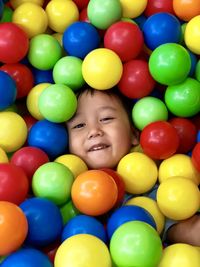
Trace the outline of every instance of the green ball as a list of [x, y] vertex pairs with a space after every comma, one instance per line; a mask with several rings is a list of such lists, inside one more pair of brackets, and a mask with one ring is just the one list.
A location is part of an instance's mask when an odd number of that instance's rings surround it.
[[105, 30], [115, 22], [119, 21], [121, 19], [122, 15], [122, 8], [121, 4], [119, 0], [103, 0], [105, 1], [99, 0], [90, 0], [88, 4], [87, 11], [88, 17], [92, 25], [94, 25], [96, 28]]
[[82, 60], [79, 58], [72, 56], [65, 56], [58, 60], [54, 66], [53, 71], [53, 78], [55, 83], [64, 84], [68, 86], [74, 91], [79, 89], [85, 84], [85, 80], [83, 79], [82, 70]]
[[142, 98], [137, 101], [133, 107], [132, 112], [132, 119], [134, 124], [139, 130], [143, 130], [143, 128], [152, 122], [159, 121], [167, 121], [168, 117], [168, 110], [164, 102], [161, 100], [155, 97], [148, 96]]
[[77, 99], [75, 94], [72, 89], [65, 85], [61, 84], [54, 84], [49, 86], [44, 90], [43, 90], [39, 97], [38, 104], [39, 110], [43, 117], [51, 122], [60, 123], [66, 122], [68, 120], [73, 116], [76, 111], [77, 107]]
[[48, 34], [41, 34], [34, 36], [30, 41], [29, 46], [28, 59], [31, 65], [40, 70], [48, 70], [52, 69], [57, 61], [61, 58], [62, 54], [62, 48], [59, 42], [52, 36]]
[[76, 208], [71, 200], [69, 200], [69, 201], [60, 207], [60, 211], [62, 216], [63, 224], [64, 225], [71, 219], [75, 217], [77, 215], [81, 213], [76, 209]]
[[5, 5], [4, 4], [3, 12], [2, 16], [0, 20], [0, 23], [8, 22], [12, 22], [13, 10], [9, 7]]
[[57, 205], [61, 205], [65, 203], [70, 199], [71, 193], [71, 189], [74, 179], [72, 172], [67, 167], [60, 163], [54, 162], [49, 162], [40, 166], [35, 172], [33, 176], [32, 183], [32, 189], [35, 196], [45, 198], [53, 202]]
[[159, 235], [155, 229], [147, 223], [140, 221], [131, 221], [121, 225], [114, 233], [111, 238], [110, 243], [110, 250], [111, 256], [114, 262], [118, 266], [127, 266], [148, 267], [154, 267], [158, 266], [158, 264], [162, 256], [162, 242]]
[[174, 85], [183, 82], [187, 77], [190, 71], [191, 65], [191, 61], [190, 56], [188, 52], [184, 47], [179, 44], [173, 43], [166, 43], [159, 46], [154, 50], [150, 56], [149, 61], [149, 69], [152, 76], [156, 81], [162, 84], [167, 85]]
[[191, 78], [187, 78], [185, 81], [177, 85], [172, 86], [168, 86], [165, 92], [165, 102], [167, 107], [171, 113], [177, 116], [184, 117], [190, 117], [196, 115], [199, 111], [200, 113], [200, 82], [195, 79]]
[[200, 60], [198, 60], [195, 67], [195, 77], [200, 83]]

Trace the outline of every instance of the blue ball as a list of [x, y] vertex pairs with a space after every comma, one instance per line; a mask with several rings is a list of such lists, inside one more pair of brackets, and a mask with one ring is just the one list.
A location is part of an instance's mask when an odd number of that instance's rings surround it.
[[3, 262], [2, 261], [1, 267], [53, 267], [53, 265], [45, 254], [40, 251], [36, 249], [30, 248], [21, 248], [21, 249], [17, 251], [12, 253], [6, 257]]
[[110, 239], [117, 228], [123, 224], [130, 221], [142, 221], [147, 223], [156, 229], [156, 224], [152, 216], [148, 211], [141, 207], [133, 205], [126, 205], [128, 206], [123, 206], [114, 211], [109, 218], [107, 224], [107, 231], [109, 239]]
[[162, 12], [154, 14], [152, 16], [148, 17], [148, 18], [143, 25], [143, 29], [144, 39], [146, 45], [149, 49], [153, 50], [159, 46], [159, 45], [167, 43], [179, 43], [180, 40], [182, 35], [181, 23], [180, 22], [175, 16], [169, 13], [165, 12]]
[[34, 84], [36, 85], [40, 83], [51, 83], [53, 84], [54, 82], [53, 77], [52, 70], [41, 70], [34, 68], [32, 68], [32, 72], [34, 76]]
[[45, 120], [38, 121], [32, 126], [28, 134], [28, 145], [31, 146], [37, 147], [41, 149], [48, 154], [49, 158], [52, 160], [66, 152], [68, 145], [68, 134], [66, 129], [63, 124], [54, 123], [44, 119]]
[[39, 247], [46, 246], [57, 240], [60, 236], [62, 232], [62, 228], [63, 226], [61, 213], [58, 207], [51, 201], [44, 198], [37, 197], [33, 197], [26, 200], [20, 204], [20, 207], [24, 213], [27, 219], [28, 223], [28, 233], [24, 244]]
[[63, 229], [61, 238], [62, 242], [68, 238], [77, 234], [89, 234], [97, 237], [106, 243], [107, 241], [107, 237], [106, 232], [102, 223], [99, 222], [96, 218], [86, 215], [78, 215], [71, 219], [70, 219], [64, 227]]
[[73, 23], [64, 31], [63, 36], [63, 41], [62, 39], [64, 49], [68, 55], [78, 57], [83, 59], [88, 53], [95, 49], [99, 47], [100, 43], [100, 38], [99, 34], [97, 30], [94, 26], [89, 23], [85, 22], [82, 22], [78, 21], [80, 22], [75, 22]]
[[197, 134], [197, 138], [195, 139], [197, 139], [197, 143], [200, 142], [200, 130], [198, 130]]
[[188, 49], [187, 50], [190, 56], [191, 62], [191, 66], [190, 71], [188, 75], [188, 76], [193, 77], [195, 72], [196, 66], [198, 60], [197, 56]]
[[12, 105], [15, 102], [17, 94], [17, 89], [16, 84], [12, 77], [8, 74], [5, 72], [0, 70], [0, 111], [5, 109]]

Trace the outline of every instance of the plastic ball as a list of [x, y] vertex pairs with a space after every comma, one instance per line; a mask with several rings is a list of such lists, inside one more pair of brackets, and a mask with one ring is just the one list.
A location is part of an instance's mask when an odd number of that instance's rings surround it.
[[14, 64], [4, 64], [4, 65], [0, 67], [0, 71], [1, 70], [9, 74], [13, 79], [16, 83], [17, 90], [17, 94], [16, 99], [21, 98], [27, 96], [34, 84], [34, 77], [30, 69], [25, 65], [20, 63], [16, 63]]
[[21, 248], [21, 249], [15, 252], [14, 252], [8, 256], [6, 258], [1, 265], [3, 267], [14, 267], [16, 266], [16, 262], [19, 266], [34, 267], [42, 266], [45, 267], [53, 267], [52, 263], [50, 261], [46, 255], [38, 249], [32, 248]]
[[73, 0], [79, 9], [80, 10], [81, 10], [87, 7], [87, 6], [89, 2], [89, 0]]
[[154, 220], [150, 213], [148, 211], [141, 207], [134, 205], [126, 205], [128, 206], [123, 206], [115, 210], [109, 217], [107, 223], [107, 227], [106, 227], [109, 239], [111, 239], [114, 232], [123, 224], [130, 221], [142, 221], [150, 225], [154, 228], [156, 229], [156, 225]]
[[0, 96], [1, 94], [0, 103], [0, 111], [1, 111], [7, 108], [13, 104], [15, 102], [17, 94], [17, 89], [15, 80], [8, 74], [5, 72], [0, 68]]
[[40, 70], [33, 67], [31, 68], [33, 69], [31, 69], [34, 76], [34, 85], [37, 85], [41, 83], [54, 83], [52, 71], [52, 69], [50, 70]]
[[1, 163], [0, 166], [0, 185], [1, 189], [0, 194], [0, 200], [3, 201], [8, 201], [18, 205], [25, 200], [28, 194], [29, 188], [28, 178], [27, 177], [24, 171], [19, 167], [11, 163]]
[[15, 151], [11, 157], [10, 162], [15, 165], [22, 168], [26, 174], [28, 178], [30, 184], [31, 186], [32, 177], [36, 170], [42, 165], [50, 161], [46, 153], [42, 150], [36, 147], [26, 146], [25, 146]]
[[12, 22], [22, 27], [28, 36], [30, 38], [43, 33], [46, 31], [48, 24], [48, 19], [47, 15], [42, 7], [34, 3], [30, 2], [25, 2], [20, 5], [13, 11]]
[[38, 103], [39, 101], [39, 97], [44, 90], [49, 86], [52, 84], [50, 83], [40, 83], [36, 85], [35, 85], [30, 91], [27, 96], [26, 101], [26, 105], [29, 112], [35, 119], [40, 120], [44, 119], [44, 117], [41, 113], [39, 109]]
[[119, 173], [125, 183], [125, 186], [126, 192], [134, 194], [141, 194], [146, 192], [150, 190], [155, 184], [157, 180], [158, 171], [157, 167], [155, 163], [151, 158], [144, 154], [139, 152], [133, 152], [124, 156], [119, 162], [117, 168], [117, 173]]
[[82, 75], [82, 61], [80, 58], [72, 56], [65, 56], [58, 60], [54, 66], [53, 71], [53, 76], [54, 82], [58, 84], [62, 84], [66, 85], [72, 89], [74, 91], [75, 91], [81, 88], [85, 83], [85, 82]]
[[13, 9], [12, 9], [9, 7], [5, 5], [4, 6], [3, 11], [0, 21], [1, 23], [8, 22], [12, 22]]
[[[122, 62], [117, 54], [111, 50], [106, 48], [100, 48], [96, 49], [91, 52], [84, 58], [82, 66], [82, 71], [83, 77], [88, 84], [92, 87], [99, 90], [104, 90], [109, 89], [113, 87], [118, 83], [121, 78], [123, 70]], [[112, 75], [108, 75], [109, 71], [112, 70]]]
[[28, 145], [37, 147], [41, 149], [45, 152], [46, 152], [50, 159], [51, 160], [65, 153], [68, 145], [68, 135], [66, 129], [64, 125], [60, 124], [53, 123], [47, 120], [42, 120], [37, 122], [31, 127], [31, 128], [28, 135]]
[[110, 267], [112, 266], [110, 254], [108, 249], [104, 242], [98, 238], [92, 235], [86, 234], [77, 234], [67, 239], [59, 246], [55, 256], [55, 267], [64, 267], [69, 266], [74, 267], [85, 266], [106, 267]]
[[99, 47], [100, 43], [100, 36], [96, 28], [91, 24], [86, 22], [80, 21], [78, 22], [73, 23], [64, 31], [63, 36], [63, 47], [67, 54], [73, 56], [78, 57], [83, 59], [90, 52], [95, 49]]
[[168, 109], [173, 115], [183, 117], [190, 117], [196, 115], [200, 110], [200, 82], [199, 82], [195, 79], [188, 77], [182, 82], [176, 85], [172, 85], [167, 87], [164, 97], [166, 105]]
[[47, 162], [49, 163], [45, 163], [38, 168], [35, 172], [33, 176], [32, 183], [32, 188], [34, 195], [38, 197], [42, 197], [50, 200], [56, 204], [57, 205], [61, 205], [67, 202], [70, 198], [71, 189], [74, 178], [72, 173], [67, 167], [62, 164], [55, 162]]
[[130, 0], [120, 0], [120, 2], [122, 6], [122, 11], [123, 17], [128, 18], [135, 18], [141, 15], [144, 11], [147, 5], [148, 0], [135, 0], [134, 3]]
[[44, 0], [30, 0], [32, 1], [28, 0], [30, 1], [26, 0], [10, 0], [10, 5], [11, 5], [13, 9], [15, 9], [20, 5], [23, 3], [28, 2], [34, 3], [40, 6], [42, 6], [44, 4]]
[[89, 234], [95, 236], [100, 239], [105, 243], [107, 242], [107, 238], [106, 231], [102, 223], [95, 218], [87, 215], [78, 215], [68, 221], [66, 225], [64, 226], [61, 237], [62, 242], [68, 238], [75, 235], [80, 234]]
[[53, 30], [59, 33], [63, 33], [67, 27], [69, 27], [73, 22], [78, 21], [79, 15], [79, 13], [78, 8], [74, 2], [75, 1], [69, 1], [58, 0], [54, 1], [49, 1], [45, 9], [48, 19], [48, 26]]
[[168, 111], [166, 106], [164, 102], [161, 100], [155, 97], [150, 96], [146, 96], [138, 100], [133, 107], [132, 112], [132, 119], [134, 124], [139, 130], [143, 130], [144, 127], [153, 122], [158, 121], [166, 121], [168, 118]]
[[41, 70], [49, 70], [53, 68], [56, 62], [60, 59], [62, 54], [62, 50], [61, 46], [57, 40], [52, 36], [48, 34], [39, 34], [35, 36], [30, 40], [30, 42], [28, 55], [28, 59], [31, 65]]
[[13, 152], [22, 147], [26, 140], [27, 136], [27, 127], [25, 122], [21, 116], [14, 112], [7, 111], [3, 111], [1, 112], [0, 113], [0, 147], [2, 147], [3, 148], [5, 152]]
[[147, 266], [157, 266], [161, 258], [162, 254], [162, 242], [158, 234], [154, 228], [148, 224], [144, 222], [138, 221], [130, 221], [122, 225], [116, 230], [112, 236], [110, 243], [110, 250], [111, 256], [114, 262], [118, 266], [136, 266], [140, 267]]
[[[149, 61], [149, 69], [151, 74], [156, 81], [162, 84], [167, 85], [174, 85], [179, 84], [184, 81], [187, 77], [189, 73], [191, 66], [191, 62], [190, 57], [188, 52], [184, 47], [179, 44], [175, 43], [164, 43], [166, 44], [162, 44], [155, 49], [153, 51], [150, 56]], [[182, 66], [181, 68], [179, 67]]]
[[62, 164], [69, 168], [73, 175], [75, 179], [79, 174], [88, 170], [88, 168], [85, 162], [79, 157], [75, 155], [71, 154], [64, 154], [66, 155], [62, 155], [55, 159], [55, 162], [61, 163]]
[[69, 220], [73, 218], [79, 214], [81, 213], [76, 209], [76, 208], [71, 200], [68, 201], [68, 202], [61, 206], [60, 205], [60, 210], [63, 222], [63, 225], [65, 225]]
[[198, 55], [200, 55], [200, 49], [198, 43], [199, 45], [200, 39], [200, 15], [199, 15], [190, 19], [190, 20], [187, 24], [185, 28], [184, 39], [186, 45], [189, 50]]
[[200, 14], [200, 6], [198, 0], [191, 0], [187, 1], [183, 0], [173, 0], [173, 8], [175, 13], [178, 18], [184, 21], [189, 21], [194, 17]]
[[7, 155], [5, 151], [0, 147], [0, 163], [5, 163], [9, 162], [8, 156]]
[[1, 239], [0, 240], [0, 256], [3, 256], [13, 252], [14, 251], [20, 248], [20, 247], [23, 243], [27, 235], [28, 229], [28, 223], [25, 215], [21, 209], [15, 204], [10, 202], [4, 201], [0, 201], [0, 213], [1, 217], [0, 232]]
[[164, 12], [160, 12], [151, 16], [147, 19], [143, 25], [143, 28], [142, 28], [144, 36], [144, 41], [146, 45], [149, 49], [153, 50], [159, 46], [160, 45], [167, 43], [179, 43], [181, 36], [182, 31], [181, 30], [181, 24], [177, 18], [173, 15], [169, 13]]
[[159, 167], [158, 172], [158, 178], [160, 183], [171, 177], [179, 176], [184, 177], [191, 180], [196, 184], [198, 185], [200, 182], [200, 175], [196, 169], [194, 167], [190, 156], [183, 154], [175, 154], [169, 158], [162, 161]]
[[160, 160], [168, 158], [174, 154], [175, 154], [178, 148], [179, 144], [179, 137], [177, 132], [173, 126], [168, 122], [164, 121], [157, 121], [149, 124], [145, 127], [143, 129], [140, 136], [140, 143], [144, 153], [146, 154], [153, 159], [158, 159]]
[[89, 20], [96, 28], [105, 30], [115, 22], [120, 20], [122, 16], [122, 8], [121, 4], [119, 0], [104, 0], [103, 2], [100, 0], [90, 0], [87, 7], [87, 11]]
[[[27, 53], [29, 48], [29, 41], [28, 37], [26, 33], [21, 27], [14, 23], [10, 22], [0, 23], [0, 62], [7, 63], [16, 63], [23, 59]], [[20, 46], [16, 46], [16, 44], [20, 44]]]
[[134, 197], [128, 200], [125, 204], [126, 205], [135, 205], [143, 208], [149, 212], [152, 216], [156, 224], [156, 228], [158, 233], [161, 234], [163, 230], [165, 223], [165, 217], [160, 210], [156, 201], [155, 200], [145, 196], [137, 196], [139, 197]]
[[28, 223], [28, 233], [25, 242], [25, 244], [32, 246], [45, 246], [57, 240], [61, 233], [62, 229], [62, 218], [58, 207], [51, 201], [44, 198], [31, 197], [33, 198], [29, 198], [20, 204], [20, 207], [24, 213], [27, 219]]
[[128, 61], [137, 57], [141, 51], [144, 43], [143, 35], [141, 30], [140, 29], [136, 24], [127, 22], [125, 21], [120, 21], [111, 25], [106, 31], [104, 37], [104, 47], [110, 49], [116, 53], [117, 53], [121, 60], [124, 61]]
[[84, 172], [77, 176], [72, 186], [71, 193], [72, 200], [77, 209], [81, 212], [87, 215], [95, 216], [104, 214], [113, 208], [117, 200], [118, 193], [116, 184], [112, 177], [104, 171], [98, 170], [89, 170]]
[[164, 0], [166, 1], [160, 0], [152, 0], [147, 2], [147, 5], [144, 11], [144, 15], [147, 17], [149, 17], [154, 14], [161, 12], [166, 12], [172, 14], [174, 14], [173, 5], [173, 1], [169, 0]]
[[134, 59], [136, 60], [131, 60], [123, 64], [123, 73], [121, 78], [118, 84], [118, 87], [121, 92], [121, 93], [130, 98], [141, 98], [147, 96], [151, 93], [154, 88], [155, 84], [155, 80], [152, 77], [149, 71], [148, 63], [146, 61], [138, 59]]
[[171, 124], [176, 130], [179, 136], [179, 146], [176, 153], [183, 153], [181, 154], [187, 153], [194, 147], [196, 140], [197, 130], [195, 124], [190, 120], [185, 118], [175, 117], [169, 120], [169, 121]]
[[179, 243], [177, 244], [169, 245], [164, 249], [162, 257], [158, 267], [174, 267], [182, 265], [182, 266], [186, 267], [190, 267], [190, 266], [194, 267], [198, 267], [200, 264], [200, 257], [199, 252], [194, 246], [187, 244], [183, 244]]
[[[200, 142], [198, 142], [194, 147], [192, 151], [192, 158], [191, 156], [192, 162], [193, 164], [195, 168], [196, 168], [199, 173], [200, 171]], [[199, 181], [200, 183], [200, 178]]]
[[162, 213], [167, 217], [173, 220], [184, 220], [194, 215], [198, 211], [200, 203], [200, 193], [197, 185], [191, 180], [181, 176], [177, 176], [167, 179], [160, 184], [157, 190], [157, 194], [156, 196], [158, 205]]
[[44, 117], [46, 119], [52, 122], [58, 123], [62, 123], [68, 120], [73, 116], [76, 111], [77, 107], [77, 99], [75, 94], [72, 90], [72, 89], [67, 86], [63, 84], [53, 84], [44, 89], [40, 95], [39, 98], [38, 104], [39, 110]]

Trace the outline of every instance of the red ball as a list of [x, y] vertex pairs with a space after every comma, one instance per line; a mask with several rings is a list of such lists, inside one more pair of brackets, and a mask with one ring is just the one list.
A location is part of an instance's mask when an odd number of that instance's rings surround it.
[[11, 163], [1, 163], [0, 166], [0, 201], [6, 201], [11, 202], [17, 205], [18, 205], [23, 202], [26, 198], [28, 194], [29, 188], [29, 184], [28, 179], [23, 169]]
[[85, 8], [81, 10], [79, 14], [79, 21], [88, 22], [89, 23], [90, 22], [87, 14], [87, 8]]
[[118, 196], [116, 201], [115, 206], [117, 206], [121, 204], [122, 204], [123, 198], [124, 200], [125, 190], [125, 184], [121, 176], [115, 171], [111, 169], [107, 168], [102, 168], [101, 170], [105, 172], [111, 176], [114, 180], [117, 186], [118, 190]]
[[50, 161], [47, 155], [44, 151], [40, 149], [35, 147], [27, 146], [28, 147], [23, 147], [16, 151], [12, 156], [10, 162], [22, 168], [26, 174], [29, 180], [30, 185], [31, 184], [32, 178], [33, 175], [38, 168], [42, 165]]
[[7, 63], [16, 63], [23, 59], [26, 55], [28, 51], [29, 45], [29, 40], [27, 35], [24, 30], [17, 25], [11, 22], [5, 22], [0, 24], [0, 62]]
[[29, 132], [31, 128], [38, 120], [31, 116], [32, 115], [27, 114], [23, 116], [22, 116], [27, 126], [28, 130]]
[[194, 147], [192, 151], [192, 158], [191, 156], [192, 162], [194, 166], [197, 170], [199, 173], [200, 171], [200, 142], [198, 142]]
[[161, 12], [166, 12], [174, 15], [173, 4], [173, 0], [151, 0], [147, 2], [147, 5], [144, 11], [144, 15], [147, 17], [148, 17], [154, 14]]
[[160, 160], [168, 158], [174, 154], [175, 154], [178, 148], [179, 144], [179, 137], [176, 130], [169, 122], [163, 121], [157, 121], [151, 123], [144, 127], [141, 133], [140, 138], [140, 143], [144, 153], [153, 159], [157, 159]]
[[149, 71], [148, 63], [146, 61], [138, 59], [139, 60], [135, 59], [128, 62], [123, 65], [123, 73], [121, 78], [118, 84], [118, 87], [122, 94], [123, 94], [129, 98], [141, 98], [150, 94], [154, 88], [154, 87], [156, 83], [154, 79], [152, 77]]
[[118, 21], [120, 22], [113, 23], [106, 31], [104, 37], [104, 47], [110, 49], [116, 53], [117, 53], [121, 60], [124, 61], [128, 61], [137, 57], [140, 53], [143, 47], [144, 43], [143, 33], [137, 25], [133, 23], [124, 21]]
[[86, 7], [87, 7], [87, 6], [89, 2], [89, 0], [73, 0], [73, 1], [77, 6], [79, 10], [81, 10]]
[[196, 142], [196, 138], [197, 132], [196, 126], [193, 124], [191, 120], [184, 118], [180, 118], [176, 117], [178, 118], [173, 118], [170, 120], [169, 121], [174, 127], [176, 129], [180, 139], [179, 147], [178, 148], [177, 153], [188, 153], [194, 146]]
[[13, 79], [16, 83], [17, 87], [17, 98], [21, 98], [27, 96], [30, 90], [33, 88], [34, 84], [34, 78], [33, 74], [29, 68], [25, 65], [20, 63], [15, 63], [13, 64], [4, 64], [0, 69], [1, 70], [9, 74]]

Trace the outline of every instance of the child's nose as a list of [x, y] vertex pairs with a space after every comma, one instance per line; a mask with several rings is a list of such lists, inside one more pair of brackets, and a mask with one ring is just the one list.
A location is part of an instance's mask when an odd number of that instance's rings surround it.
[[103, 136], [103, 131], [97, 124], [96, 126], [92, 126], [89, 131], [88, 133], [88, 137], [89, 139], [100, 136]]

